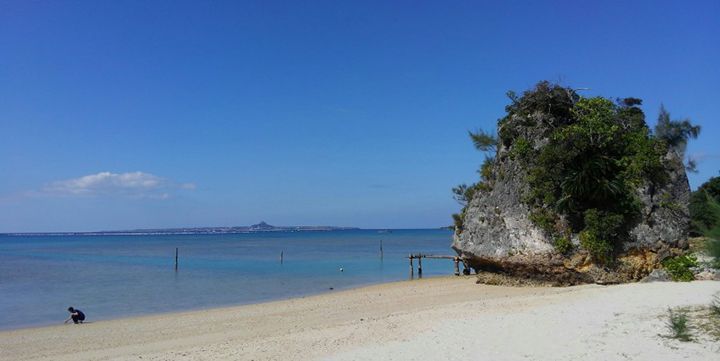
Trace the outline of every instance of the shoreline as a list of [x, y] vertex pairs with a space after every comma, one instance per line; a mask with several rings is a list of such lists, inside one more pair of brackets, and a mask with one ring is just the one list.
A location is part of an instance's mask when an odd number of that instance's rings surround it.
[[[389, 281], [385, 282], [371, 282], [364, 284], [351, 285], [346, 288], [341, 286], [337, 287], [332, 290], [329, 289], [298, 296], [264, 300], [259, 302], [240, 303], [215, 306], [203, 307], [181, 310], [174, 310], [135, 314], [128, 316], [112, 317], [95, 319], [90, 317], [84, 324], [90, 324], [137, 319], [142, 319], [156, 316], [161, 317], [172, 317], [180, 315], [191, 314], [209, 311], [232, 310], [237, 308], [278, 303], [296, 300], [302, 300], [315, 297], [322, 297], [328, 295], [387, 285], [402, 284], [409, 282], [443, 279], [449, 280], [463, 278], [472, 278], [474, 281], [476, 275], [460, 276], [450, 275], [435, 275], [433, 276], [427, 276], [421, 279]], [[21, 326], [17, 328], [0, 328], [0, 337], [4, 333], [19, 331], [68, 326], [60, 321], [53, 323]]]
[[[668, 307], [708, 304], [712, 295], [720, 291], [720, 282], [662, 283], [630, 284], [610, 286], [586, 285], [563, 288], [535, 287], [524, 288], [476, 285], [474, 277], [452, 276], [386, 283], [315, 295], [263, 303], [133, 317], [94, 322], [82, 325], [60, 325], [0, 331], [0, 359], [25, 360], [219, 360], [301, 360], [314, 359], [357, 360], [386, 359], [391, 353], [395, 359], [463, 359], [479, 355], [504, 360], [522, 359], [523, 353], [531, 352], [533, 359], [617, 359], [621, 353], [634, 355], [631, 359], [657, 359], [658, 354], [673, 358], [688, 356], [703, 358], [716, 353], [707, 343], [679, 343], [658, 337], [663, 331], [661, 317]], [[566, 351], [558, 355], [560, 345]]]
[[[363, 284], [356, 284], [350, 285], [346, 288], [342, 286], [335, 286], [333, 290], [328, 289], [301, 295], [271, 299], [261, 300], [257, 302], [237, 303], [232, 303], [224, 305], [216, 305], [178, 310], [172, 310], [133, 314], [128, 316], [110, 316], [106, 318], [97, 318], [88, 317], [86, 324], [115, 321], [129, 319], [135, 319], [156, 316], [168, 316], [214, 310], [227, 309], [272, 303], [320, 296], [387, 284], [410, 282], [410, 280], [398, 280], [400, 281], [376, 282], [371, 282]], [[46, 328], [48, 327], [63, 326], [61, 318], [58, 322], [50, 323], [42, 323], [25, 325], [15, 328], [6, 328], [0, 327], [0, 337], [5, 332]], [[446, 278], [457, 277], [453, 275], [443, 275], [439, 276], [427, 276], [422, 279]], [[61, 315], [67, 317], [66, 312], [62, 310]], [[78, 305], [77, 308], [82, 308]]]
[[[385, 285], [400, 284], [407, 282], [421, 281], [435, 279], [455, 279], [459, 277], [454, 275], [432, 275], [423, 277], [422, 279], [404, 280], [370, 282], [361, 284], [353, 284], [346, 287], [342, 286], [335, 286], [332, 290], [328, 289], [306, 294], [294, 296], [263, 300], [257, 302], [239, 303], [234, 303], [223, 305], [216, 305], [179, 310], [172, 310], [134, 314], [127, 316], [100, 318], [96, 319], [89, 316], [87, 324], [115, 321], [129, 319], [136, 319], [155, 316], [170, 316], [182, 314], [225, 309], [229, 309], [281, 302], [285, 301], [306, 299], [312, 297], [320, 297], [326, 295]], [[59, 326], [63, 326], [60, 321], [52, 323], [41, 323], [22, 326], [15, 328], [6, 328], [0, 327], [0, 337], [5, 332], [38, 329]], [[461, 277], [475, 279], [476, 275], [460, 276]], [[61, 313], [64, 317], [67, 314]]]

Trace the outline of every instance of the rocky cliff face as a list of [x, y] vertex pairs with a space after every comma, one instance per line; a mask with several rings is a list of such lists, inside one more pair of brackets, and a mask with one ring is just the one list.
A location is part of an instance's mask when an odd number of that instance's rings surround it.
[[[690, 192], [684, 166], [674, 151], [668, 151], [661, 164], [668, 178], [661, 185], [647, 180], [635, 189], [635, 198], [641, 205], [639, 215], [626, 234], [626, 239], [614, 251], [612, 263], [598, 262], [580, 244], [579, 232], [575, 230], [569, 235], [572, 251], [559, 252], [552, 236], [529, 217], [535, 204], [528, 201], [530, 186], [528, 179], [528, 163], [515, 156], [518, 143], [500, 140], [498, 145], [489, 186], [475, 193], [464, 210], [462, 226], [456, 229], [452, 247], [479, 273], [493, 273], [556, 284], [601, 283], [627, 282], [641, 279], [659, 266], [661, 260], [686, 248], [689, 219], [688, 205]], [[533, 112], [534, 121], [528, 121], [527, 116], [511, 114], [499, 127], [513, 127], [514, 139], [524, 139], [535, 152], [548, 144], [550, 133], [548, 125], [554, 122], [544, 112]], [[561, 213], [557, 223], [566, 222]]]

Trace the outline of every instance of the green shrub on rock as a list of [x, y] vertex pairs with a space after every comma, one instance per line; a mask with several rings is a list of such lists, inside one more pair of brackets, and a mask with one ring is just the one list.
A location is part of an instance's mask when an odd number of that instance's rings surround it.
[[598, 261], [602, 263], [608, 263], [612, 258], [612, 253], [615, 247], [615, 244], [621, 235], [624, 219], [622, 215], [609, 212], [605, 212], [594, 209], [590, 209], [585, 212], [584, 218], [585, 228], [580, 233], [579, 237], [581, 242], [581, 246], [585, 249]]
[[455, 213], [457, 214], [452, 214], [454, 229], [458, 232], [462, 232], [463, 230], [464, 215], [463, 213], [459, 214]]
[[510, 153], [510, 157], [513, 159], [527, 160], [527, 158], [530, 154], [532, 150], [532, 146], [528, 140], [524, 138], [518, 138], [515, 142]]
[[565, 254], [569, 253], [573, 248], [573, 245], [568, 237], [559, 237], [554, 240], [554, 247], [556, 251], [560, 253]]
[[686, 282], [694, 280], [694, 275], [690, 268], [698, 266], [697, 259], [693, 256], [683, 255], [664, 260], [662, 263], [664, 267], [670, 275], [674, 281], [681, 281]]
[[556, 222], [556, 214], [551, 210], [544, 208], [538, 208], [532, 210], [529, 215], [530, 220], [536, 225], [543, 230], [549, 234], [554, 234], [555, 228], [554, 226]]
[[595, 233], [591, 231], [581, 231], [579, 237], [581, 246], [591, 254], [595, 260], [599, 261], [602, 263], [608, 263], [611, 258], [612, 251], [613, 249], [611, 244], [606, 240], [601, 238]]

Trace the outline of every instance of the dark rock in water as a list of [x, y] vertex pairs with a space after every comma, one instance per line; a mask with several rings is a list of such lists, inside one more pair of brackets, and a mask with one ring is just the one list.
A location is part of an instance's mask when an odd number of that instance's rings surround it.
[[664, 270], [660, 269], [657, 269], [652, 271], [649, 275], [643, 278], [640, 282], [648, 283], [653, 282], [666, 282], [671, 281], [671, 278], [668, 273]]
[[[686, 248], [689, 223], [688, 207], [690, 191], [684, 165], [676, 153], [670, 149], [661, 161], [667, 180], [664, 184], [645, 180], [636, 189], [635, 199], [639, 201], [640, 214], [632, 227], [627, 230], [627, 237], [614, 252], [612, 262], [597, 262], [580, 244], [579, 231], [573, 231], [568, 240], [573, 250], [562, 253], [555, 249], [553, 238], [530, 219], [532, 209], [526, 200], [530, 190], [528, 167], [516, 154], [515, 143], [509, 144], [499, 141], [492, 169], [492, 179], [487, 188], [476, 191], [464, 210], [461, 226], [456, 228], [452, 247], [477, 273], [490, 272], [517, 277], [537, 282], [547, 282], [557, 285], [568, 285], [586, 283], [621, 283], [641, 280], [659, 267], [661, 261], [670, 256], [680, 254]], [[524, 140], [525, 146], [537, 151], [550, 142], [548, 125], [558, 121], [550, 115], [537, 111], [525, 118], [511, 114], [505, 123], [500, 124], [498, 133], [507, 132], [501, 128], [512, 126], [515, 138]], [[656, 270], [653, 277], [659, 277], [662, 273]]]

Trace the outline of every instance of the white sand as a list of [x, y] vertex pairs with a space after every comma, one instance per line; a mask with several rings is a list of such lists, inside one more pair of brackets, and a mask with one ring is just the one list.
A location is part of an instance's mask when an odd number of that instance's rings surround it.
[[512, 288], [475, 285], [473, 278], [443, 278], [388, 284], [298, 299], [254, 305], [97, 322], [83, 325], [64, 325], [4, 332], [0, 332], [0, 360], [386, 360], [720, 360], [720, 344], [708, 338], [686, 343], [662, 337], [668, 307], [707, 305], [714, 293], [720, 292], [720, 282], [662, 283], [603, 286], [592, 285], [568, 288]]

